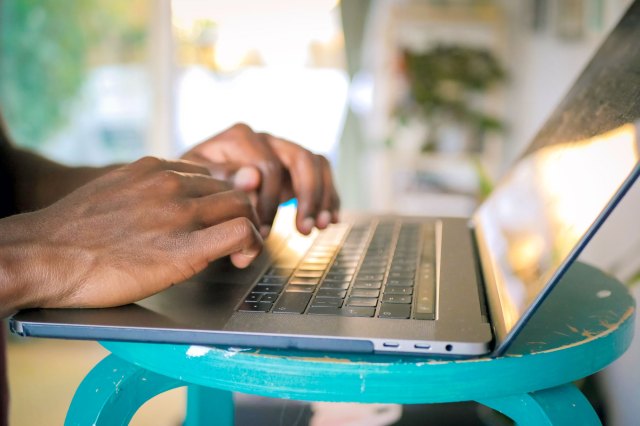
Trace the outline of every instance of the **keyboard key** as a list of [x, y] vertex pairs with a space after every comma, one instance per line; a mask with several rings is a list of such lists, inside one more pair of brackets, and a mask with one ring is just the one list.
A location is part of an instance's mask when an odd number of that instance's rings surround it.
[[353, 297], [370, 297], [377, 298], [379, 295], [379, 290], [371, 289], [353, 289], [351, 293], [352, 298]]
[[338, 316], [342, 314], [342, 309], [338, 307], [334, 306], [311, 306], [307, 312], [308, 314], [313, 315], [329, 315]]
[[305, 257], [303, 261], [305, 265], [306, 264], [309, 264], [326, 265], [331, 262], [331, 257], [316, 257], [308, 256], [310, 257]]
[[336, 267], [353, 268], [357, 267], [358, 265], [358, 261], [346, 260], [336, 260], [333, 265]]
[[384, 275], [382, 274], [370, 275], [372, 274], [360, 274], [360, 272], [357, 276], [356, 281], [381, 281], [384, 279]]
[[301, 271], [302, 270], [324, 271], [326, 269], [326, 265], [309, 263], [303, 263], [300, 267]]
[[254, 302], [243, 302], [238, 309], [239, 311], [246, 312], [269, 312], [272, 306], [272, 303]]
[[269, 276], [284, 277], [288, 277], [293, 273], [293, 269], [273, 267], [267, 271], [266, 275]]
[[329, 274], [351, 275], [355, 273], [356, 268], [354, 267], [340, 267], [332, 266], [329, 271]]
[[291, 285], [315, 285], [319, 283], [320, 282], [320, 278], [297, 278], [295, 277], [291, 279], [290, 284]]
[[288, 279], [287, 277], [269, 276], [265, 276], [260, 279], [259, 283], [262, 284], [284, 284], [286, 283]]
[[380, 289], [382, 285], [382, 282], [355, 282], [354, 284], [354, 288], [361, 289]]
[[260, 298], [260, 302], [264, 302], [273, 303], [277, 300], [278, 296], [278, 294], [270, 293], [266, 294], [263, 294], [261, 300]]
[[300, 314], [304, 312], [305, 309], [311, 298], [312, 294], [311, 293], [291, 292], [285, 292], [280, 298], [276, 304], [273, 309], [273, 313], [296, 313]]
[[390, 287], [413, 287], [414, 285], [414, 280], [405, 280], [391, 279], [387, 281], [387, 288]]
[[386, 287], [384, 291], [384, 294], [401, 295], [412, 295], [413, 291], [413, 287]]
[[353, 277], [353, 275], [349, 274], [340, 274], [331, 272], [326, 275], [324, 281], [333, 281], [346, 282], [350, 282]]
[[383, 304], [384, 303], [403, 304], [410, 304], [412, 300], [412, 296], [402, 295], [385, 294], [382, 299]]
[[391, 279], [398, 279], [413, 280], [415, 276], [415, 272], [411, 271], [398, 272], [394, 272], [390, 271], [388, 278]]
[[347, 305], [352, 306], [373, 307], [377, 306], [378, 301], [377, 298], [352, 297], [351, 296], [348, 300]]
[[320, 306], [324, 306], [341, 307], [343, 303], [343, 299], [337, 298], [315, 298], [312, 302], [311, 306], [314, 307]]
[[388, 304], [382, 303], [378, 317], [381, 318], [406, 319], [408, 319], [410, 315], [411, 309], [411, 305], [401, 304]]
[[349, 282], [344, 282], [328, 281], [324, 280], [320, 287], [324, 289], [334, 289], [345, 290], [349, 288]]
[[254, 287], [253, 292], [262, 293], [279, 293], [282, 291], [283, 287], [282, 285], [272, 285], [264, 284], [264, 285], [259, 283], [259, 284]]
[[316, 286], [312, 285], [291, 285], [286, 288], [285, 294], [286, 293], [313, 293], [315, 290]]
[[264, 294], [262, 293], [250, 292], [245, 299], [246, 302], [258, 302], [260, 299]]
[[316, 293], [316, 298], [326, 297], [333, 298], [344, 298], [346, 295], [346, 290], [319, 288], [317, 295]]
[[[414, 319], [419, 320], [435, 320], [435, 313], [420, 313], [416, 312], [414, 315]], [[402, 306], [404, 305], [400, 305], [398, 306]]]
[[371, 307], [366, 307], [348, 306], [341, 309], [341, 314], [345, 316], [360, 317], [372, 317], [375, 313], [375, 308]]
[[300, 277], [301, 278], [321, 278], [324, 273], [323, 271], [302, 270], [299, 270], [295, 272], [294, 278]]
[[386, 271], [386, 266], [364, 266], [360, 268], [359, 273], [360, 274], [380, 274], [384, 275]]

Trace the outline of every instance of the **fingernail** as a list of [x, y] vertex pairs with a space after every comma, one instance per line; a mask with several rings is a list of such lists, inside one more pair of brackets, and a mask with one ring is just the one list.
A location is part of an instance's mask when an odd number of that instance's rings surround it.
[[271, 230], [271, 226], [267, 225], [261, 225], [259, 231], [260, 233], [263, 238], [269, 237], [268, 236]]
[[322, 229], [326, 228], [330, 223], [331, 221], [331, 214], [328, 210], [323, 210], [318, 214], [317, 219], [317, 226]]
[[303, 220], [302, 225], [302, 231], [305, 233], [310, 233], [315, 225], [315, 222], [313, 218], [309, 217], [308, 217]]
[[240, 189], [251, 189], [255, 184], [256, 177], [255, 176], [255, 172], [252, 168], [248, 167], [243, 167], [238, 170], [234, 176], [233, 181], [234, 187]]

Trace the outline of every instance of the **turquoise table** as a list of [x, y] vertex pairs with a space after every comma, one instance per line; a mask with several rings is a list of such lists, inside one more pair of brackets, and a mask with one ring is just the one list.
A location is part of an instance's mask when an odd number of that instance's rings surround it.
[[484, 358], [462, 361], [374, 355], [357, 355], [138, 343], [101, 342], [111, 353], [90, 372], [78, 388], [67, 415], [66, 425], [126, 425], [139, 407], [155, 395], [180, 386], [188, 386], [186, 425], [233, 425], [232, 391], [297, 400], [412, 404], [463, 401], [476, 401], [503, 413], [522, 425], [596, 425], [600, 423], [594, 411], [582, 394], [572, 383], [605, 367], [623, 354], [632, 340], [635, 306], [634, 300], [623, 285], [588, 265], [576, 264], [515, 342], [506, 356], [494, 359]]

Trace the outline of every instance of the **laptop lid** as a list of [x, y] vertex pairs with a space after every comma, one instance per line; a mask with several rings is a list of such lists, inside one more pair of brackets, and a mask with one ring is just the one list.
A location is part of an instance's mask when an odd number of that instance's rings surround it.
[[489, 306], [496, 337], [496, 354], [503, 351], [553, 287], [640, 173], [638, 127], [640, 114], [640, 2], [635, 2], [599, 49], [562, 102], [552, 114], [524, 154], [472, 217]]

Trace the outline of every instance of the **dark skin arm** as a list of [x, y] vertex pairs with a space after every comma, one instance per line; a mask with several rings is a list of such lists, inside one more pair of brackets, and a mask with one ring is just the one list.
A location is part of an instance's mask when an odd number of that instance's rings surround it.
[[268, 233], [278, 203], [293, 196], [299, 197], [298, 230], [307, 234], [314, 225], [322, 229], [337, 218], [339, 201], [336, 195], [327, 161], [292, 143], [266, 134], [257, 134], [245, 125], [237, 125], [193, 148], [184, 157], [198, 161], [168, 161], [146, 158], [122, 167], [90, 168], [73, 168], [60, 165], [24, 151], [12, 148], [9, 153], [16, 180], [17, 199], [20, 210], [28, 212], [0, 220], [0, 317], [7, 316], [19, 309], [35, 307], [101, 307], [121, 305], [142, 299], [188, 278], [206, 267], [209, 262], [227, 255], [238, 268], [246, 267], [259, 253], [263, 242], [257, 230]]
[[30, 211], [46, 207], [86, 183], [118, 167], [117, 165], [102, 167], [68, 167], [49, 160], [31, 152], [16, 148], [10, 148], [10, 156], [15, 178], [17, 205], [19, 211]]
[[79, 188], [46, 208], [0, 220], [0, 315], [5, 316], [19, 309], [34, 307], [102, 307], [119, 305], [139, 300], [184, 280], [205, 268], [209, 262], [229, 254], [236, 267], [245, 267], [257, 256], [262, 246], [262, 240], [257, 231], [258, 221], [255, 210], [244, 192], [232, 189], [227, 183], [210, 177], [206, 169], [185, 161], [170, 162], [149, 157], [110, 172]]

